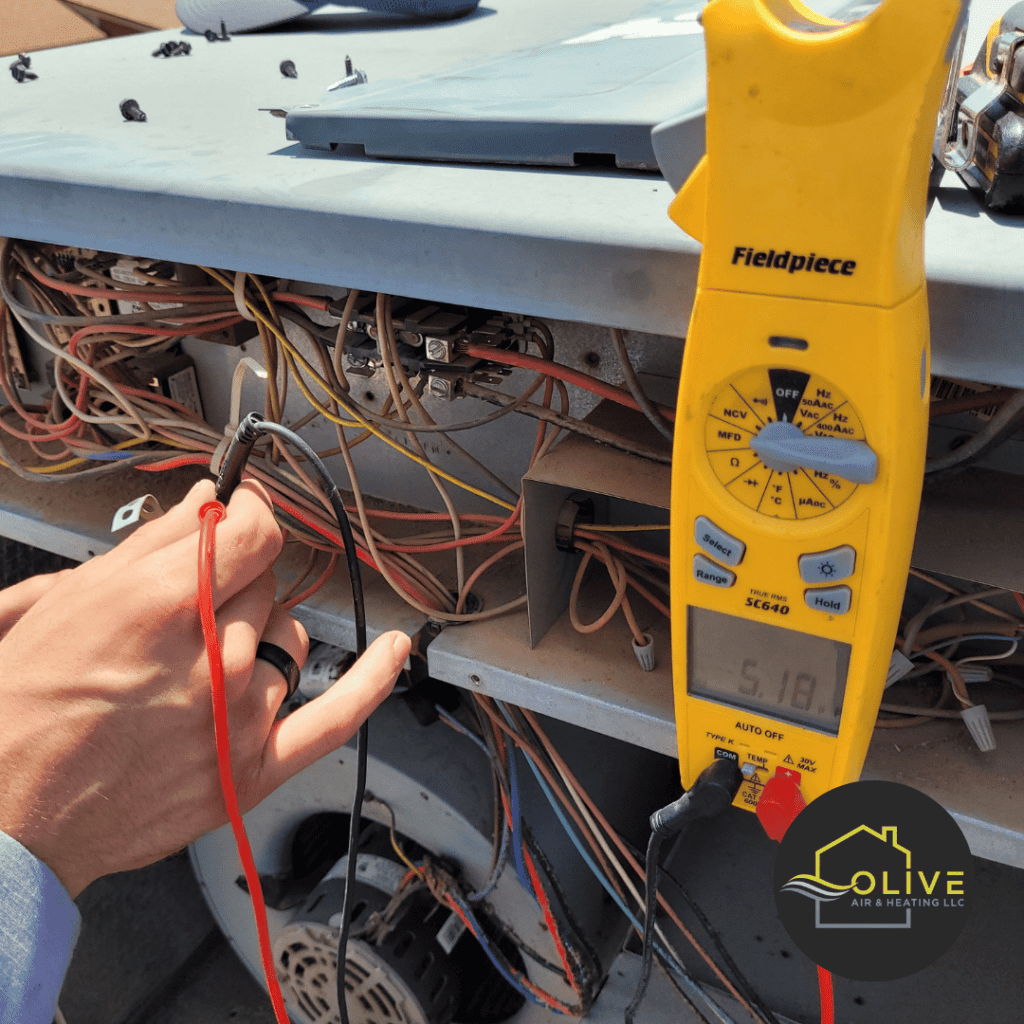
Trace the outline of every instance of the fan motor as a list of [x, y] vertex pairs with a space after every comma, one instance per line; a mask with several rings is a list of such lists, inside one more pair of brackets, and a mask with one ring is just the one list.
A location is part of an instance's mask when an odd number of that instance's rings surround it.
[[[376, 928], [374, 916], [382, 913], [399, 889], [408, 868], [378, 853], [360, 853], [357, 858], [351, 933], [345, 967], [345, 985], [350, 1024], [447, 1024], [471, 1009], [475, 1020], [502, 1021], [520, 1008], [524, 1000], [486, 962], [482, 949], [454, 912], [440, 905], [425, 887], [416, 887], [402, 900], [388, 925]], [[340, 1021], [337, 999], [338, 948], [347, 859], [346, 855], [327, 873], [277, 937], [273, 947], [279, 979], [287, 996], [310, 1024], [333, 1024]]]

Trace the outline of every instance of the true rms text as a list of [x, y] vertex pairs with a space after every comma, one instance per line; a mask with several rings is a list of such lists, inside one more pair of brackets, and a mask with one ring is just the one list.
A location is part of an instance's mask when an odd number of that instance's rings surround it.
[[786, 270], [791, 274], [801, 271], [844, 276], [853, 276], [857, 265], [855, 260], [822, 256], [812, 252], [808, 254], [794, 254], [789, 250], [777, 252], [773, 249], [762, 251], [743, 246], [736, 246], [734, 251], [731, 263], [761, 268]]

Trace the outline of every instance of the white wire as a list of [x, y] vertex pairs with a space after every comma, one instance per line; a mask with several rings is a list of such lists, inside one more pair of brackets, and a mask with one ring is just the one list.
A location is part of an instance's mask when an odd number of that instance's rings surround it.
[[[966, 664], [985, 661], [989, 661], [1002, 660], [1009, 657], [1016, 652], [1019, 643], [1019, 639], [1013, 638], [1010, 646], [1005, 652], [988, 655], [979, 655], [967, 657], [959, 660], [955, 663], [958, 668]], [[1011, 640], [1010, 636], [1004, 639]]]

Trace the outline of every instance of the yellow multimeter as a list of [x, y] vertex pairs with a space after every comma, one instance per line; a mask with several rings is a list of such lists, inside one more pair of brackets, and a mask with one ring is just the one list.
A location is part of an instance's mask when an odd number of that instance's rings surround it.
[[778, 772], [792, 772], [806, 800], [860, 776], [891, 655], [914, 537], [925, 459], [929, 373], [923, 242], [928, 170], [937, 112], [966, 8], [959, 0], [887, 0], [860, 21], [848, 23], [819, 16], [795, 0], [711, 0], [703, 14], [708, 70], [707, 154], [668, 209], [674, 221], [703, 242], [698, 288], [686, 343], [677, 412], [672, 489], [672, 591], [675, 700], [682, 780], [687, 787], [716, 755], [736, 759], [746, 778], [735, 803], [753, 810], [765, 782]]

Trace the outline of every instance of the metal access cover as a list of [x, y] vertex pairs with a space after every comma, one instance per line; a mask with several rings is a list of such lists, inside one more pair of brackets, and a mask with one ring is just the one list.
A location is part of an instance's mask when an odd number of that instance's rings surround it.
[[[659, 167], [651, 142], [651, 129], [664, 120], [690, 111], [702, 122], [705, 105], [705, 66], [703, 33], [697, 19], [703, 0], [660, 0], [628, 20], [604, 26], [558, 42], [527, 48], [477, 67], [373, 91], [362, 85], [331, 93], [317, 105], [292, 110], [287, 119], [288, 134], [310, 148], [358, 152], [373, 157], [559, 166], [596, 165], [656, 171]], [[703, 151], [703, 131], [699, 132], [698, 147]]]

